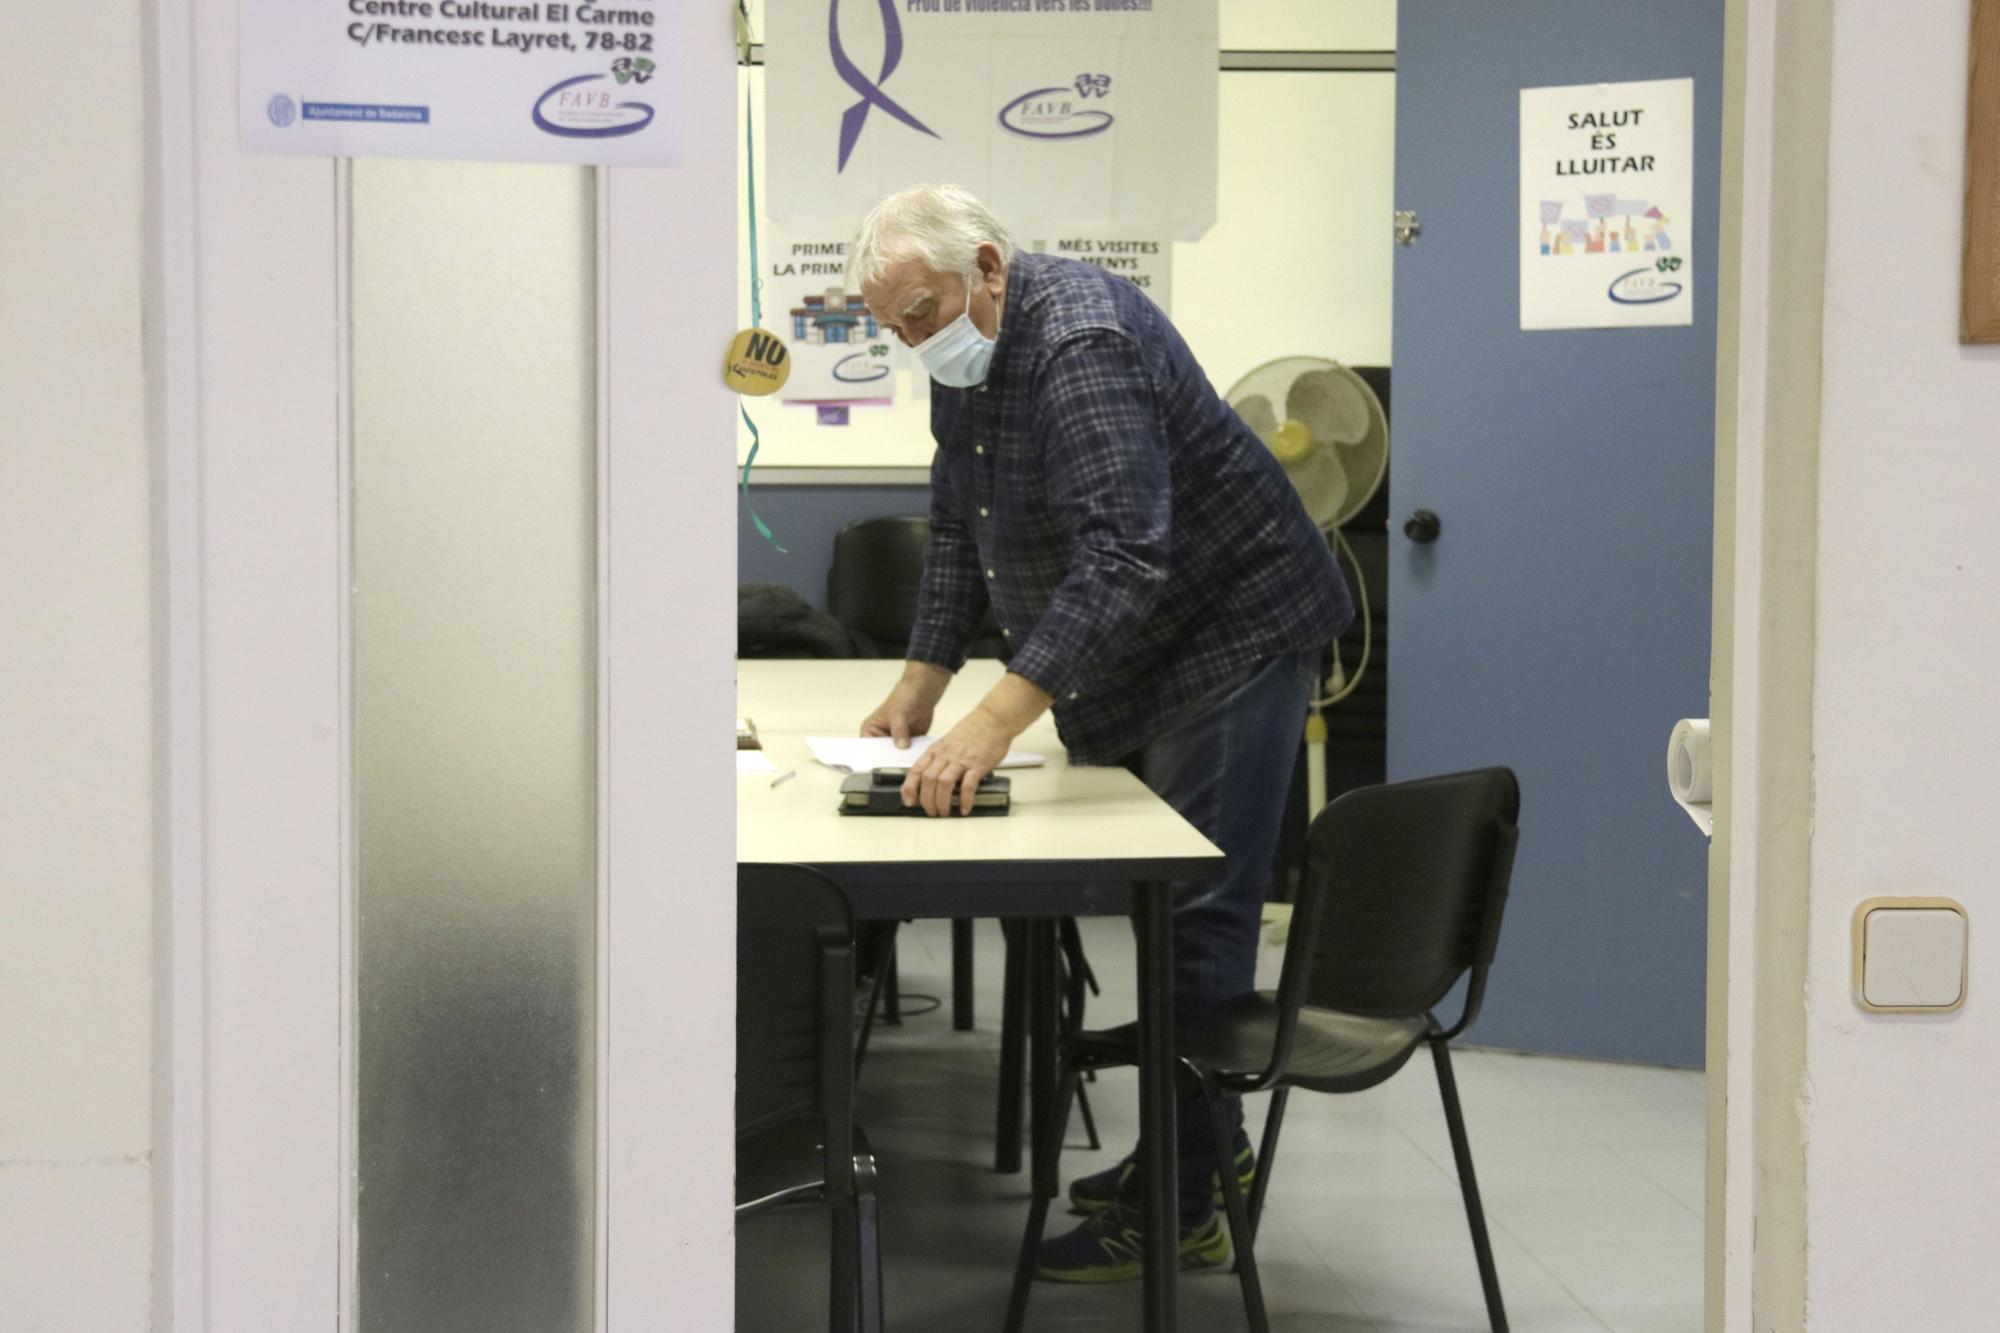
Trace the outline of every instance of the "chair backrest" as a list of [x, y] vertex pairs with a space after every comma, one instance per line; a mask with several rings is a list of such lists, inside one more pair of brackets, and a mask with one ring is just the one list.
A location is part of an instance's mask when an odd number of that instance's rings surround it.
[[[824, 874], [804, 867], [755, 863], [738, 865], [736, 1127], [738, 1136], [803, 1115], [824, 1117], [828, 1147], [850, 1142], [852, 1107], [852, 917], [844, 891]], [[830, 1171], [844, 1170], [847, 1154], [828, 1152]]]
[[1518, 782], [1511, 770], [1492, 768], [1351, 790], [1324, 808], [1309, 830], [1302, 921], [1295, 919], [1282, 985], [1308, 1004], [1369, 1017], [1404, 1017], [1429, 1013], [1468, 970], [1475, 977], [1458, 1031], [1475, 1016], [1497, 941], [1511, 871], [1519, 808]]
[[915, 619], [929, 529], [928, 519], [918, 516], [897, 516], [863, 519], [847, 525], [835, 537], [828, 577], [827, 611], [843, 625], [868, 637], [885, 651], [900, 656], [909, 639]]

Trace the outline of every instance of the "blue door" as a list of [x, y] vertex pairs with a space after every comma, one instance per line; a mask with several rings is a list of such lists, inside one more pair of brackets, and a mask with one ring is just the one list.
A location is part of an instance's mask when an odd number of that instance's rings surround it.
[[[1493, 1046], [1695, 1067], [1703, 1061], [1707, 843], [1666, 794], [1663, 754], [1673, 721], [1708, 713], [1715, 347], [1714, 310], [1723, 0], [1510, 0], [1503, 4], [1400, 0], [1397, 68], [1396, 207], [1417, 212], [1421, 235], [1396, 251], [1388, 760], [1392, 780], [1497, 763], [1517, 771], [1523, 788], [1522, 838], [1492, 989], [1472, 1041]], [[1693, 77], [1696, 169], [1691, 257], [1696, 302], [1694, 327], [1522, 333], [1518, 316], [1519, 90], [1525, 87]], [[1434, 541], [1404, 535], [1404, 518], [1421, 509], [1439, 518]]]

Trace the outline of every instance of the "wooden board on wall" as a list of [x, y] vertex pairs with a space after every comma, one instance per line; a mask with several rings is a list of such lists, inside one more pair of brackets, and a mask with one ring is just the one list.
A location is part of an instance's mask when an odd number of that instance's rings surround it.
[[1961, 341], [1967, 343], [2000, 343], [2000, 0], [1974, 0], [1973, 11], [1966, 172], [1966, 205], [1962, 286]]

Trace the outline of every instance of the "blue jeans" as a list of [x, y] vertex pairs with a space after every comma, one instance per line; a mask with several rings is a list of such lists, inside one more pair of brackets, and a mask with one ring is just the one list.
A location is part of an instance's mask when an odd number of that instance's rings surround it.
[[[1318, 650], [1271, 659], [1239, 683], [1197, 702], [1129, 762], [1140, 779], [1227, 855], [1227, 869], [1218, 881], [1174, 884], [1175, 1011], [1177, 1024], [1187, 1024], [1226, 1001], [1253, 990], [1261, 917], [1309, 701], [1317, 678]], [[1207, 1211], [1218, 1161], [1234, 1159], [1227, 1144], [1219, 1153], [1200, 1095], [1186, 1095], [1178, 1108], [1181, 1212], [1184, 1222]], [[1235, 1130], [1243, 1124], [1240, 1098], [1227, 1098], [1227, 1118]]]

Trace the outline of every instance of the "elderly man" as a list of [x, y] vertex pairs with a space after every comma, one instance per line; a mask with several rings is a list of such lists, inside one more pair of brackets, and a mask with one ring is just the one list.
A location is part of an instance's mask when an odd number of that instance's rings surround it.
[[[1260, 911], [1320, 653], [1353, 617], [1348, 593], [1329, 549], [1266, 448], [1218, 396], [1167, 317], [1127, 280], [1075, 260], [1020, 252], [977, 198], [954, 186], [921, 186], [886, 198], [864, 221], [851, 251], [850, 271], [874, 317], [911, 347], [934, 382], [931, 529], [917, 617], [902, 678], [862, 727], [863, 735], [923, 736], [984, 611], [990, 607], [1008, 646], [1008, 672], [974, 709], [912, 765], [902, 796], [935, 816], [971, 810], [974, 793], [1021, 732], [1051, 708], [1073, 763], [1125, 764], [1228, 855], [1220, 882], [1175, 886], [1176, 1011], [1183, 1021], [1253, 988]], [[1069, 1188], [1084, 1224], [1042, 1246], [1037, 1270], [1046, 1278], [1094, 1282], [1137, 1276], [1140, 1214], [1130, 1158]], [[1220, 1265], [1230, 1251], [1213, 1203], [1219, 1154], [1198, 1098], [1180, 1110], [1181, 1253], [1186, 1264]], [[1231, 1164], [1246, 1181], [1255, 1169], [1236, 1105]]]

